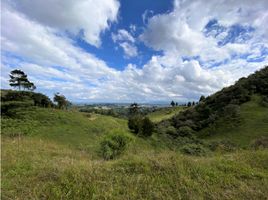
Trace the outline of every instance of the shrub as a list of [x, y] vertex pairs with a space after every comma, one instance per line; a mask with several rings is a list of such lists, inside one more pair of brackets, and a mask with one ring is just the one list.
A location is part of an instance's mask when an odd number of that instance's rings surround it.
[[205, 149], [202, 145], [198, 144], [187, 144], [185, 145], [180, 149], [182, 153], [195, 156], [202, 156], [207, 154], [208, 153], [207, 149]]
[[146, 117], [142, 120], [141, 127], [141, 132], [140, 130], [139, 135], [141, 135], [147, 137], [152, 135], [154, 130], [154, 125], [152, 121], [147, 117]]
[[268, 148], [268, 137], [262, 136], [264, 137], [261, 137], [255, 140], [251, 143], [251, 147], [255, 148], [253, 149]]
[[11, 110], [12, 110], [16, 108], [22, 108], [29, 107], [34, 105], [33, 101], [29, 101], [31, 100], [27, 101], [13, 101], [1, 102], [1, 113], [8, 116], [11, 116], [12, 114]]
[[154, 130], [154, 125], [152, 121], [147, 117], [143, 118], [141, 116], [137, 115], [130, 117], [128, 121], [128, 126], [131, 131], [136, 134], [140, 136], [144, 136], [147, 137], [152, 135]]
[[137, 116], [133, 116], [129, 118], [128, 122], [128, 126], [130, 130], [136, 134], [138, 134], [141, 128], [141, 117], [136, 115]]
[[192, 128], [191, 128], [187, 126], [183, 126], [179, 128], [178, 131], [178, 135], [182, 137], [192, 137], [193, 133], [193, 132]]
[[168, 126], [165, 131], [166, 134], [173, 136], [177, 136], [177, 131], [175, 127], [173, 126]]
[[102, 157], [106, 160], [113, 159], [115, 158], [124, 152], [128, 144], [132, 139], [132, 138], [125, 134], [119, 133], [112, 133], [103, 138], [103, 139], [100, 144], [100, 150]]

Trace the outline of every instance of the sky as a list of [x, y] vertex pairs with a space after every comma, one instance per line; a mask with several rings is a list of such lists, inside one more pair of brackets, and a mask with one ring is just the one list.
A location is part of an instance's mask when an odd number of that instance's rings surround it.
[[207, 96], [222, 88], [232, 84], [241, 77], [245, 77], [268, 64], [268, 0], [231, 0], [157, 0], [132, 1], [128, 0], [34, 0], [1, 0], [1, 88], [9, 89], [9, 74], [12, 69], [22, 69], [37, 87], [36, 92], [41, 92], [51, 97], [57, 92], [65, 95], [70, 101], [77, 102], [167, 102], [173, 100], [179, 102], [198, 100], [201, 95]]

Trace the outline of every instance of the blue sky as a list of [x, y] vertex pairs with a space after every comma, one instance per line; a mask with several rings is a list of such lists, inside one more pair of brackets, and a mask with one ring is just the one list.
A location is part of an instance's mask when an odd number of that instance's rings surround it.
[[221, 2], [200, 0], [193, 1], [175, 0], [147, 0], [143, 1], [111, 0], [81, 0], [77, 1], [65, 0], [46, 1], [38, 0], [34, 1], [28, 0], [6, 0], [2, 2], [1, 15], [2, 19], [1, 40], [1, 88], [10, 88], [8, 84], [8, 75], [11, 70], [17, 68], [26, 72], [31, 80], [36, 84], [38, 92], [42, 92], [51, 97], [57, 92], [64, 94], [70, 100], [76, 102], [168, 102], [172, 100], [180, 102], [196, 100], [202, 95], [209, 95], [218, 90], [233, 83], [241, 77], [246, 76], [268, 64], [268, 37], [266, 29], [268, 28], [268, 2], [264, 0], [258, 0], [254, 4], [249, 0], [239, 0], [235, 1], [223, 0]]

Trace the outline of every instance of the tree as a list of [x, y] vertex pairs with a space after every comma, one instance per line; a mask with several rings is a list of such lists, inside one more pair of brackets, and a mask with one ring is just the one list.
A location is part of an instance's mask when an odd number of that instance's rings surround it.
[[24, 83], [23, 86], [25, 88], [28, 90], [33, 91], [37, 88], [36, 87], [33, 83], [28, 81], [29, 82]]
[[11, 71], [9, 77], [10, 75], [10, 81], [9, 79], [10, 85], [10, 86], [15, 88], [18, 87], [20, 91], [21, 89], [21, 87], [28, 90], [32, 91], [36, 89], [36, 87], [33, 83], [28, 80], [27, 76], [22, 70], [16, 69]]
[[142, 120], [141, 133], [139, 133], [143, 136], [148, 137], [152, 135], [154, 130], [154, 125], [152, 121], [147, 117], [146, 117]]
[[199, 102], [204, 101], [205, 100], [205, 96], [203, 95], [202, 95], [199, 100]]
[[192, 105], [193, 106], [195, 106], [195, 102], [193, 100]]
[[130, 105], [129, 110], [129, 115], [131, 116], [139, 114], [139, 105], [136, 103], [134, 103]]
[[56, 93], [53, 99], [57, 104], [60, 109], [67, 108], [67, 107], [69, 103], [65, 96], [58, 93]]
[[178, 106], [178, 102], [177, 103], [176, 101], [175, 106]]
[[136, 134], [138, 134], [141, 128], [141, 122], [142, 124], [141, 117], [137, 115], [133, 115], [135, 116], [131, 116], [128, 120], [128, 126], [131, 131]]
[[192, 102], [188, 102], [187, 106], [190, 107], [191, 107], [192, 104], [190, 103]]
[[172, 100], [170, 104], [173, 108], [175, 106], [175, 102]]

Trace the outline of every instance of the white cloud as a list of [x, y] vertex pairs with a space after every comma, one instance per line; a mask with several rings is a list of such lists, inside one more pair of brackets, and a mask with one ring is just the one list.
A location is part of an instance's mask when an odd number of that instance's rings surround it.
[[120, 4], [117, 0], [100, 0], [96, 1], [92, 0], [63, 0], [33, 0], [21, 0], [19, 1], [11, 0], [7, 1], [8, 2], [10, 6], [27, 16], [28, 18], [46, 26], [53, 28], [59, 31], [65, 30], [73, 34], [81, 36], [85, 41], [94, 46], [99, 47], [101, 44], [100, 36], [101, 32], [108, 28], [110, 22], [114, 22], [117, 20], [117, 16]]
[[120, 29], [117, 34], [112, 33], [112, 39], [114, 42], [121, 41], [128, 41], [134, 43], [135, 41], [135, 40], [131, 34], [127, 31], [124, 29]]
[[[217, 38], [209, 37], [205, 37], [203, 33], [205, 26], [210, 20], [214, 19], [218, 20], [219, 24], [226, 26], [230, 26], [235, 24], [248, 25], [256, 29], [254, 40], [258, 37], [263, 38], [267, 23], [265, 20], [267, 19], [268, 1], [264, 0], [259, 0], [252, 7], [252, 1], [236, 1], [222, 0], [221, 2], [215, 1], [210, 1], [198, 0], [193, 2], [191, 1], [186, 1], [174, 0], [174, 9], [172, 12], [153, 16], [149, 18], [144, 33], [140, 35], [140, 39], [148, 46], [156, 50], [161, 50], [165, 52], [175, 52], [181, 56], [200, 56], [205, 61], [207, 61], [214, 58], [223, 60], [230, 57], [234, 49], [238, 50], [239, 52], [245, 52], [246, 48], [250, 49], [251, 43], [244, 47], [236, 45], [229, 45], [229, 47], [218, 47], [217, 42], [225, 35], [221, 35]], [[264, 44], [266, 42], [262, 39]]]
[[[1, 12], [2, 18], [1, 43], [2, 47], [1, 80], [2, 87], [8, 87], [8, 73], [15, 68], [19, 68], [25, 71], [37, 86], [38, 90], [50, 95], [58, 91], [64, 94], [72, 100], [113, 101], [164, 101], [173, 99], [179, 101], [196, 100], [202, 94], [207, 95], [233, 83], [240, 77], [248, 75], [268, 63], [267, 55], [262, 62], [248, 62], [242, 58], [230, 59], [232, 55], [250, 53], [252, 58], [261, 56], [260, 46], [267, 46], [265, 33], [264, 29], [267, 25], [266, 1], [257, 1], [256, 6], [250, 6], [250, 1], [244, 1], [240, 6], [239, 1], [227, 1], [231, 3], [208, 1], [175, 1], [173, 12], [152, 16], [151, 18], [145, 17], [148, 21], [145, 31], [140, 37], [146, 44], [156, 50], [163, 51], [162, 55], [154, 55], [146, 64], [139, 66], [132, 64], [127, 65], [124, 70], [119, 71], [108, 66], [104, 61], [76, 46], [72, 40], [63, 34], [59, 35], [59, 31], [66, 30], [76, 34], [83, 29], [90, 39], [84, 38], [90, 43], [97, 46], [100, 44], [99, 34], [108, 27], [107, 20], [114, 21], [116, 17], [106, 17], [115, 15], [114, 9], [107, 15], [106, 9], [96, 9], [91, 12], [103, 12], [104, 17], [102, 23], [87, 10], [87, 14], [82, 10], [83, 17], [87, 16], [90, 22], [83, 22], [79, 13], [74, 14], [81, 5], [73, 1], [64, 1], [66, 8], [58, 19], [55, 15], [54, 11], [61, 11], [59, 1], [37, 1], [31, 2], [33, 13], [25, 7], [30, 1], [11, 2], [15, 4], [11, 8], [4, 3]], [[217, 46], [217, 42], [225, 38], [227, 33], [223, 33], [215, 38], [213, 36], [205, 37], [202, 32], [204, 27], [211, 18], [216, 18], [222, 24], [227, 27], [234, 23], [247, 24], [255, 28], [252, 38], [248, 41], [239, 43], [230, 43], [221, 47]], [[133, 57], [138, 55], [136, 40], [131, 33], [122, 29], [112, 36], [114, 41], [124, 50], [126, 56]], [[102, 1], [94, 2], [93, 7], [105, 2], [113, 8], [115, 1]], [[188, 57], [195, 56], [200, 56], [201, 63], [198, 59], [186, 61], [181, 58], [184, 56]], [[219, 62], [225, 59], [230, 60], [212, 68], [213, 62]], [[38, 8], [37, 3], [44, 4], [42, 8]], [[98, 25], [90, 27], [88, 23], [95, 23]], [[57, 6], [50, 11], [48, 6]], [[85, 0], [79, 2], [88, 6]], [[75, 19], [70, 19], [73, 15]]]
[[118, 42], [120, 47], [123, 49], [125, 56], [125, 58], [129, 58], [134, 57], [138, 55], [138, 51], [137, 48], [134, 43], [135, 43], [135, 39], [127, 30], [123, 29], [119, 29], [117, 33], [117, 34], [112, 33], [112, 39], [114, 43], [116, 43]]
[[125, 42], [119, 44], [123, 49], [126, 56], [127, 57], [134, 57], [138, 55], [138, 53], [137, 48], [133, 45], [129, 43]]

